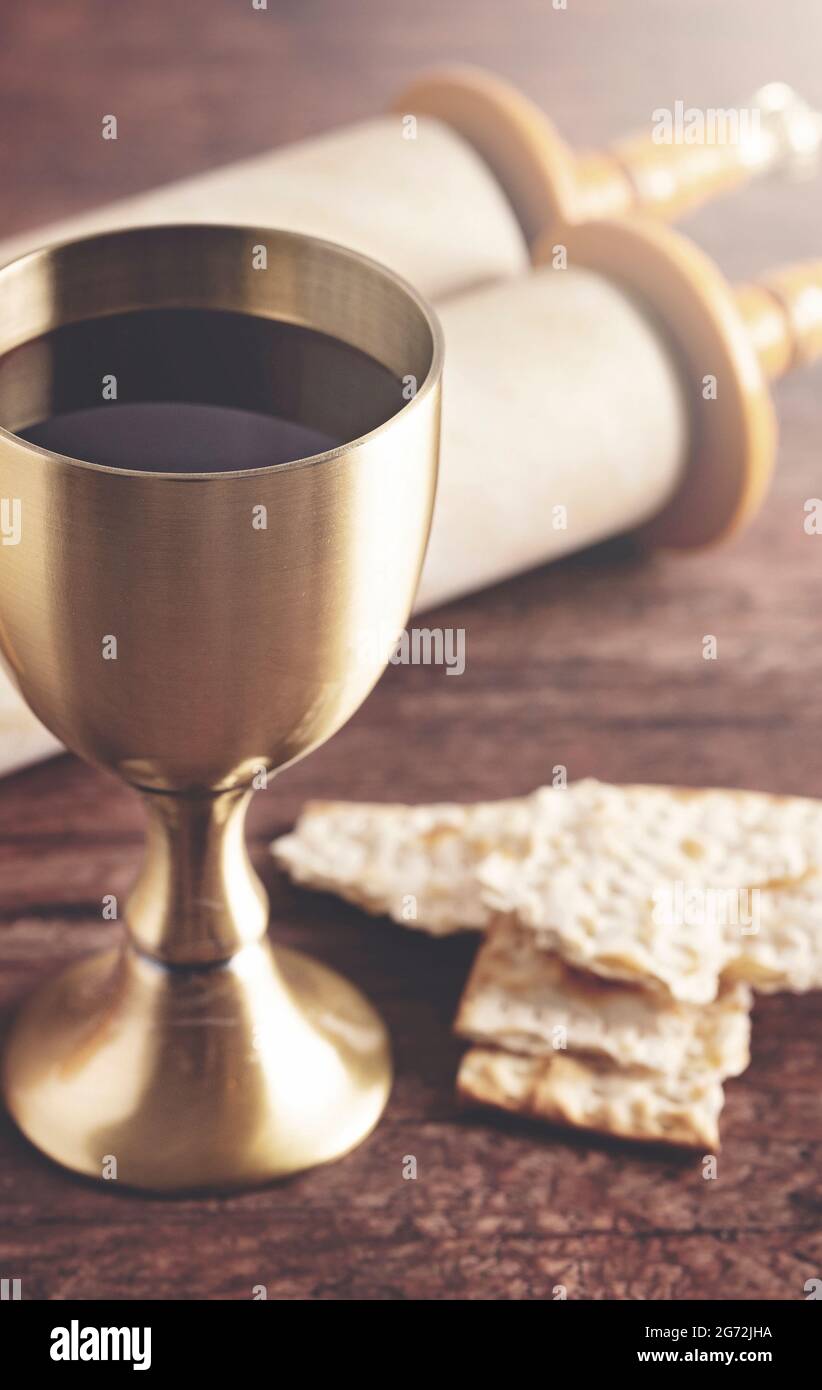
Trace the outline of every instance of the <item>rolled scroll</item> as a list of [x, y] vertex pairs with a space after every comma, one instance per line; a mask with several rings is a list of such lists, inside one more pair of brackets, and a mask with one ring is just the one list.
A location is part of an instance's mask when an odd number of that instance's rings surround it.
[[439, 488], [433, 524], [416, 607], [421, 610], [550, 560], [638, 524], [656, 514], [673, 493], [686, 466], [690, 426], [685, 393], [668, 345], [640, 306], [608, 278], [586, 269], [553, 270], [550, 266], [454, 299], [439, 308], [447, 345]]

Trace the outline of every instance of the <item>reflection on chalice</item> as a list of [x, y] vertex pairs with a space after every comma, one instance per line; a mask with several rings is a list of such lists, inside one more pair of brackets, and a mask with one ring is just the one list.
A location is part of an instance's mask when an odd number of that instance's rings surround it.
[[125, 909], [125, 941], [47, 981], [22, 1007], [5, 1050], [3, 1087], [11, 1113], [30, 1141], [67, 1167], [98, 1178], [113, 1166], [124, 1184], [167, 1192], [252, 1184], [332, 1159], [356, 1145], [374, 1126], [388, 1097], [392, 1067], [384, 1024], [356, 988], [323, 965], [267, 942], [268, 902], [245, 849], [244, 820], [253, 789], [331, 736], [359, 706], [380, 675], [392, 648], [362, 645], [363, 631], [399, 632], [410, 610], [425, 550], [435, 490], [442, 350], [437, 321], [413, 290], [377, 264], [328, 243], [280, 231], [200, 226], [130, 230], [34, 252], [0, 270], [0, 496], [19, 506], [18, 543], [0, 546], [0, 643], [7, 668], [34, 713], [70, 750], [120, 776], [140, 792], [148, 813], [147, 857]]

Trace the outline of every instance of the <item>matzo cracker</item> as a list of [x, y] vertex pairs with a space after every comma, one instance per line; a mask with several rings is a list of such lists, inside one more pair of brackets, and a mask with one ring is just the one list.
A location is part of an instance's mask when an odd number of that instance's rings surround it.
[[549, 1057], [524, 1056], [484, 1047], [473, 1047], [463, 1056], [458, 1075], [458, 1094], [464, 1100], [555, 1123], [625, 1138], [716, 1150], [719, 1146], [719, 1117], [724, 1101], [722, 1083], [715, 1073], [672, 1074], [637, 1072], [617, 1068], [611, 1063], [556, 1054]]
[[[341, 803], [309, 803], [293, 833], [276, 841], [272, 852], [298, 883], [335, 892], [367, 910], [439, 935], [466, 929], [483, 930], [497, 911], [513, 912], [536, 932], [538, 945], [595, 974], [651, 987], [684, 1002], [707, 1002], [715, 997], [721, 972], [764, 989], [805, 989], [822, 985], [822, 880], [812, 878], [818, 857], [822, 860], [822, 804], [816, 801], [741, 791], [676, 789], [662, 786], [615, 786], [587, 780], [562, 788], [542, 788], [528, 797], [469, 805], [414, 806]], [[747, 894], [762, 889], [762, 927], [754, 934], [746, 929]]]
[[662, 788], [604, 788], [581, 784], [579, 802], [591, 794], [599, 809], [591, 816], [580, 816], [561, 840], [541, 837], [536, 826], [529, 855], [522, 857], [498, 849], [476, 868], [486, 902], [534, 930], [539, 944], [571, 963], [603, 976], [652, 986], [684, 1002], [706, 1003], [716, 996], [720, 974], [732, 956], [728, 929], [744, 928], [750, 889], [800, 879], [811, 869], [822, 826], [822, 808], [814, 801], [729, 791], [684, 792]]
[[547, 1055], [560, 1050], [597, 1055], [624, 1066], [674, 1072], [689, 1067], [716, 1071], [720, 1076], [737, 1075], [748, 1065], [749, 1053], [751, 993], [745, 986], [729, 985], [721, 989], [718, 999], [703, 1007], [677, 1002], [625, 983], [609, 981], [571, 968], [555, 955], [539, 949], [531, 931], [510, 918], [498, 917], [490, 926], [462, 996], [455, 1025], [456, 1033], [477, 1043], [534, 1055]]
[[822, 872], [813, 869], [796, 882], [775, 884], [752, 890], [751, 923], [725, 927], [724, 936], [727, 959], [723, 971], [724, 979], [745, 981], [763, 994], [781, 991], [802, 992], [822, 988]]
[[[440, 935], [464, 929], [484, 929], [490, 914], [481, 895], [476, 869], [492, 850], [502, 847], [511, 855], [525, 854], [529, 844], [532, 797], [464, 806], [449, 804], [416, 807], [336, 802], [307, 804], [293, 833], [277, 840], [271, 848], [275, 857], [297, 883], [334, 892], [370, 912]], [[559, 816], [567, 810], [565, 802], [556, 804]]]

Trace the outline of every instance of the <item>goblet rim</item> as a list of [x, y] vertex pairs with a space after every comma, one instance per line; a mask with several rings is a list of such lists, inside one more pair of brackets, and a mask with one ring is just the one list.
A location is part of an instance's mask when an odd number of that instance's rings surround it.
[[[327, 250], [338, 259], [363, 266], [401, 291], [420, 313], [431, 338], [431, 358], [425, 376], [413, 394], [397, 411], [371, 430], [316, 454], [257, 467], [215, 471], [193, 470], [161, 470], [118, 467], [78, 458], [32, 443], [0, 424], [0, 441], [25, 454], [34, 454], [75, 468], [121, 477], [196, 483], [269, 476], [306, 468], [318, 468], [350, 454], [377, 439], [415, 410], [419, 410], [441, 382], [445, 351], [443, 331], [436, 311], [426, 298], [404, 277], [376, 259], [338, 242], [282, 227], [265, 227], [243, 223], [203, 222], [173, 222], [117, 228], [80, 237], [65, 238], [38, 246], [0, 265], [0, 295], [4, 276], [25, 264], [48, 260], [67, 248], [164, 233], [194, 235], [221, 233], [274, 236], [279, 239]], [[301, 326], [302, 320], [292, 314], [260, 315], [249, 309], [241, 311], [252, 317], [268, 318], [280, 323]], [[86, 322], [111, 316], [103, 313], [91, 316]], [[172, 307], [183, 309], [191, 306], [182, 303]]]

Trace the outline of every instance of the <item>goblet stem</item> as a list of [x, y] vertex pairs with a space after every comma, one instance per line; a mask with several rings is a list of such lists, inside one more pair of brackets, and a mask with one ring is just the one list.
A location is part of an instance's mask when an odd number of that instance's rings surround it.
[[140, 950], [168, 964], [203, 964], [225, 960], [245, 945], [260, 940], [266, 932], [269, 909], [267, 895], [249, 859], [244, 834], [245, 817], [253, 792], [246, 787], [209, 795], [183, 795], [140, 791], [149, 816], [145, 861], [126, 907], [126, 920], [131, 937]]

